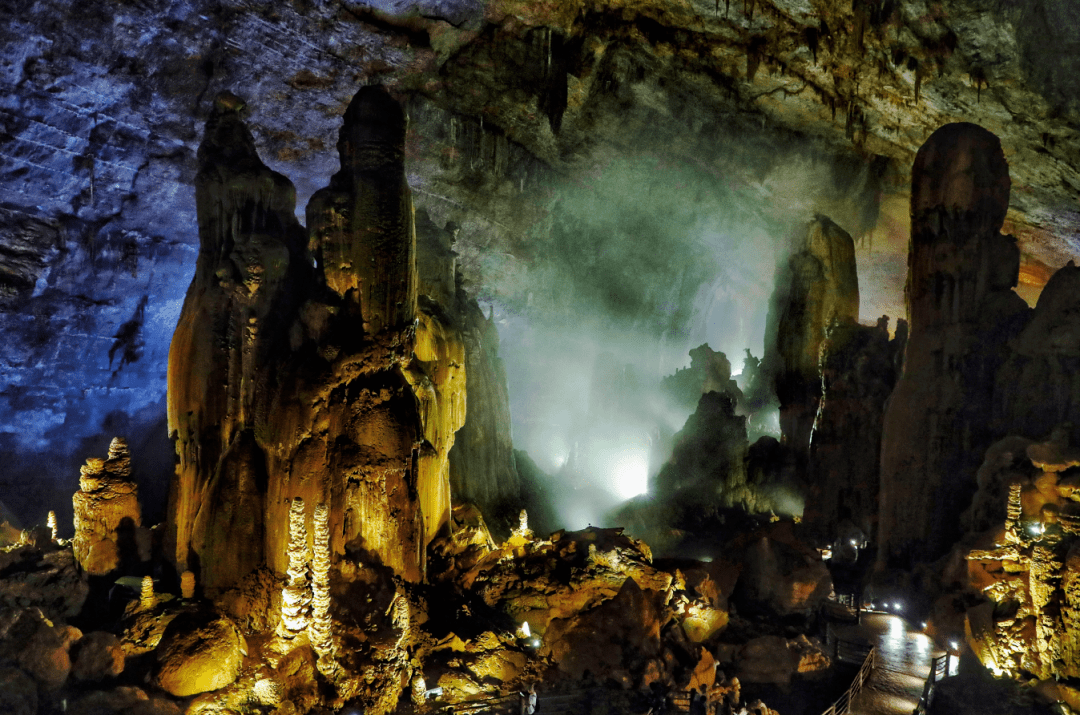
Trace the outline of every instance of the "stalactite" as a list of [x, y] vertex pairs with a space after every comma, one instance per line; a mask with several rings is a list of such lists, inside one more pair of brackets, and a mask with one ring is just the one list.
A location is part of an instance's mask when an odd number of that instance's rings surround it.
[[328, 677], [337, 670], [329, 610], [330, 600], [329, 588], [330, 546], [329, 509], [325, 503], [317, 505], [314, 514], [314, 548], [312, 560], [312, 616], [309, 631], [309, 637], [312, 645], [319, 657], [318, 666], [321, 672]]
[[154, 591], [153, 580], [151, 576], [148, 575], [143, 577], [141, 586], [140, 603], [140, 607], [144, 610], [150, 610], [156, 605], [157, 601]]

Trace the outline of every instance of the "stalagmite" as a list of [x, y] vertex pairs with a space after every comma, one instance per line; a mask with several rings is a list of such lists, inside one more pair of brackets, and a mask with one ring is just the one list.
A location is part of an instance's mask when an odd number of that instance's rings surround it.
[[427, 686], [422, 674], [418, 673], [413, 677], [411, 684], [411, 697], [414, 707], [418, 708], [423, 708], [426, 703], [426, 698]]
[[780, 421], [784, 439], [805, 464], [821, 396], [820, 349], [832, 324], [854, 324], [858, 321], [860, 301], [854, 242], [850, 235], [826, 216], [818, 215], [807, 226], [805, 236], [798, 241], [789, 260], [778, 269], [775, 290], [767, 321], [764, 367], [772, 377], [780, 404]]
[[55, 511], [49, 510], [47, 518], [47, 526], [51, 532], [51, 539], [54, 543], [58, 541], [58, 530], [57, 519]]
[[89, 458], [80, 471], [80, 489], [73, 497], [75, 535], [73, 539], [74, 553], [83, 569], [93, 575], [102, 575], [113, 571], [125, 563], [136, 559], [135, 531], [141, 524], [140, 509], [137, 497], [137, 486], [130, 478], [130, 459], [125, 441], [116, 437], [110, 446], [107, 459]]
[[411, 619], [409, 603], [405, 597], [399, 594], [395, 599], [392, 605], [392, 621], [394, 628], [400, 630], [401, 634], [396, 644], [396, 648], [400, 648], [404, 645], [408, 645], [411, 637]]
[[194, 597], [195, 585], [195, 576], [193, 572], [189, 571], [184, 571], [181, 575], [180, 583], [181, 591], [181, 597], [186, 600]]
[[154, 592], [153, 578], [148, 575], [143, 577], [142, 581], [140, 597], [140, 607], [144, 610], [150, 610], [156, 605], [157, 599]]
[[917, 153], [912, 172], [910, 256], [906, 293], [910, 314], [910, 330], [903, 373], [889, 399], [883, 424], [880, 487], [879, 562], [898, 565], [940, 557], [960, 536], [960, 515], [977, 490], [976, 474], [987, 448], [1004, 434], [995, 435], [991, 427], [997, 371], [1007, 357], [1007, 345], [1029, 309], [1012, 288], [1017, 284], [1020, 255], [1014, 238], [1000, 233], [1009, 205], [1010, 173], [999, 139], [988, 131], [971, 123], [948, 124], [935, 131]]
[[327, 676], [336, 669], [334, 646], [331, 628], [329, 582], [330, 556], [329, 511], [326, 504], [319, 504], [314, 511], [314, 545], [312, 561], [312, 612], [309, 630], [309, 638], [319, 658], [318, 667]]
[[307, 629], [310, 619], [311, 590], [308, 576], [311, 558], [307, 542], [307, 532], [303, 499], [293, 498], [289, 513], [289, 535], [287, 583], [282, 592], [281, 621], [276, 634], [281, 638], [293, 638]]

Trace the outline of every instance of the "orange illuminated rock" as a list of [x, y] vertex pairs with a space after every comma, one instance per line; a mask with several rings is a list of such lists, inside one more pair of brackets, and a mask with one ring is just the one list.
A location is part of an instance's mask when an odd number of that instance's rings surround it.
[[196, 627], [176, 627], [180, 624], [176, 620], [159, 645], [156, 654], [159, 665], [156, 678], [157, 684], [164, 690], [175, 696], [184, 697], [222, 688], [233, 682], [239, 674], [242, 662], [247, 649], [245, 640], [233, 623], [228, 618], [220, 618], [204, 625]]
[[454, 321], [436, 308], [418, 310], [413, 213], [403, 162], [406, 115], [382, 87], [364, 87], [357, 94], [346, 112], [339, 143], [342, 168], [308, 205], [309, 238], [293, 217], [293, 186], [261, 163], [234, 101], [219, 101], [206, 129], [196, 182], [202, 250], [170, 352], [169, 420], [181, 460], [171, 498], [171, 527], [178, 567], [195, 571], [205, 592], [213, 596], [233, 586], [264, 563], [280, 576], [286, 572], [290, 500], [326, 505], [331, 561], [349, 548], [413, 581], [422, 578], [427, 544], [450, 517], [448, 454], [465, 416], [464, 345]]
[[141, 524], [140, 509], [137, 496], [137, 487], [130, 477], [130, 456], [125, 440], [116, 437], [111, 443], [107, 459], [89, 458], [81, 469], [80, 489], [73, 497], [75, 534], [72, 543], [76, 559], [86, 572], [93, 575], [106, 574], [120, 567], [122, 562], [137, 561], [136, 530]]

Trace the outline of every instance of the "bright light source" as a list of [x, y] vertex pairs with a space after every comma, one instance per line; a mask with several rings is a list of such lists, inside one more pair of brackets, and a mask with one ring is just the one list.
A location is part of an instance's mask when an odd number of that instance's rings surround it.
[[625, 447], [612, 453], [610, 488], [616, 495], [623, 499], [630, 499], [648, 491], [648, 453], [644, 448]]
[[857, 546], [858, 544], [857, 540], [856, 539], [852, 539], [851, 538], [850, 543], [853, 546]]
[[902, 605], [900, 602], [896, 602], [895, 604], [894, 602], [894, 607], [897, 611], [902, 610]]
[[527, 621], [525, 621], [521, 624], [520, 631], [523, 637], [527, 638], [531, 636], [531, 632], [530, 627]]
[[927, 626], [927, 624], [926, 622], [922, 622], [921, 625], [921, 629], [925, 630]]

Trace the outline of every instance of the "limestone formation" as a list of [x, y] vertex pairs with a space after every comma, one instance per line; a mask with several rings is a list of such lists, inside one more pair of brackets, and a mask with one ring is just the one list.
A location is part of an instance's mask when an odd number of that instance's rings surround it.
[[177, 697], [184, 697], [222, 688], [230, 684], [238, 677], [247, 648], [245, 640], [233, 623], [228, 618], [219, 618], [201, 626], [188, 628], [169, 628], [156, 651], [158, 665], [156, 681], [161, 688]]
[[191, 571], [184, 571], [181, 575], [180, 585], [181, 589], [181, 597], [185, 599], [191, 599], [194, 597], [195, 585], [195, 574]]
[[140, 599], [140, 607], [145, 610], [150, 610], [156, 605], [157, 601], [154, 591], [153, 578], [150, 576], [144, 576], [142, 580]]
[[327, 504], [331, 555], [358, 549], [411, 581], [422, 578], [427, 543], [450, 518], [449, 453], [465, 415], [465, 353], [457, 324], [427, 298], [419, 310], [412, 208], [403, 162], [406, 116], [385, 88], [364, 87], [349, 105], [340, 134], [341, 169], [308, 205], [308, 238], [293, 216], [293, 186], [263, 165], [237, 111], [238, 100], [219, 101], [206, 129], [196, 182], [202, 250], [170, 352], [169, 420], [181, 460], [172, 494], [171, 527], [178, 566], [198, 572], [203, 590], [213, 595], [235, 584], [264, 562], [279, 575], [288, 570], [289, 498]]
[[295, 310], [295, 297], [305, 289], [302, 229], [294, 215], [295, 190], [286, 178], [266, 168], [258, 157], [253, 138], [239, 116], [244, 102], [227, 92], [216, 99], [198, 153], [198, 173], [195, 179], [200, 245], [196, 268], [169, 351], [168, 427], [176, 442], [179, 464], [170, 497], [170, 529], [177, 569], [196, 571], [204, 588], [211, 591], [234, 583], [268, 557], [265, 542], [276, 530], [285, 538], [287, 521], [269, 525], [266, 519], [267, 458], [256, 436], [261, 399], [281, 351], [288, 351], [288, 332]]
[[75, 535], [72, 543], [74, 552], [81, 567], [90, 575], [103, 575], [114, 571], [123, 565], [137, 561], [136, 530], [141, 524], [136, 484], [130, 479], [130, 457], [125, 441], [118, 437], [113, 439], [106, 459], [88, 458], [80, 473], [80, 489], [73, 497]]
[[780, 423], [785, 442], [805, 459], [821, 395], [820, 348], [832, 324], [856, 323], [859, 315], [859, 287], [855, 262], [854, 243], [850, 235], [828, 218], [819, 215], [809, 224], [803, 237], [798, 240], [788, 261], [779, 268], [766, 331], [765, 368], [772, 376], [780, 408]]
[[58, 539], [58, 525], [55, 511], [49, 510], [47, 518], [47, 527], [50, 529], [52, 542], [56, 542]]
[[306, 630], [310, 622], [311, 591], [309, 577], [311, 558], [307, 540], [306, 517], [303, 500], [298, 497], [292, 500], [289, 515], [289, 537], [287, 583], [282, 592], [281, 609], [281, 619], [277, 632], [277, 637], [291, 639]]
[[754, 498], [747, 485], [745, 462], [748, 448], [745, 417], [735, 415], [737, 395], [712, 391], [701, 395], [696, 411], [676, 436], [671, 458], [655, 478], [655, 493], [663, 499], [689, 498], [703, 504], [746, 505], [754, 511]]
[[81, 681], [97, 681], [118, 676], [123, 672], [125, 664], [125, 654], [116, 636], [102, 631], [96, 631], [87, 634], [79, 640], [74, 650], [73, 664], [71, 673], [74, 678]]
[[821, 345], [821, 399], [816, 419], [810, 453], [808, 477], [809, 491], [803, 516], [808, 528], [830, 540], [837, 538], [836, 526], [848, 520], [866, 535], [876, 534], [881, 436], [885, 405], [898, 377], [897, 356], [902, 356], [904, 348], [902, 336], [889, 341], [886, 317], [875, 327], [862, 326], [851, 322], [833, 323]]
[[916, 155], [912, 176], [911, 231], [907, 292], [910, 328], [904, 371], [889, 401], [883, 427], [880, 496], [879, 559], [883, 562], [903, 563], [940, 556], [960, 536], [960, 515], [976, 490], [975, 476], [983, 454], [996, 437], [989, 422], [994, 408], [995, 375], [1006, 358], [1005, 345], [1025, 319], [1026, 305], [1012, 290], [1018, 279], [1019, 255], [1014, 238], [999, 234], [1008, 207], [1010, 186], [1009, 171], [999, 140], [987, 130], [971, 124], [948, 124], [933, 133]]
[[309, 628], [309, 638], [319, 658], [319, 669], [325, 674], [329, 674], [335, 669], [334, 658], [335, 651], [331, 629], [329, 576], [330, 560], [329, 510], [325, 504], [319, 504], [314, 511], [314, 546], [312, 560], [312, 610]]
[[[459, 299], [459, 320], [465, 347], [465, 364], [467, 376], [468, 410], [465, 423], [456, 435], [454, 446], [449, 455], [451, 489], [456, 503], [473, 503], [492, 519], [492, 526], [496, 533], [505, 533], [511, 525], [501, 525], [504, 516], [513, 517], [515, 507], [523, 503], [523, 482], [518, 473], [512, 440], [508, 390], [505, 368], [499, 354], [499, 334], [491, 316], [485, 316], [474, 299], [462, 305]], [[418, 243], [422, 235], [418, 224]]]

